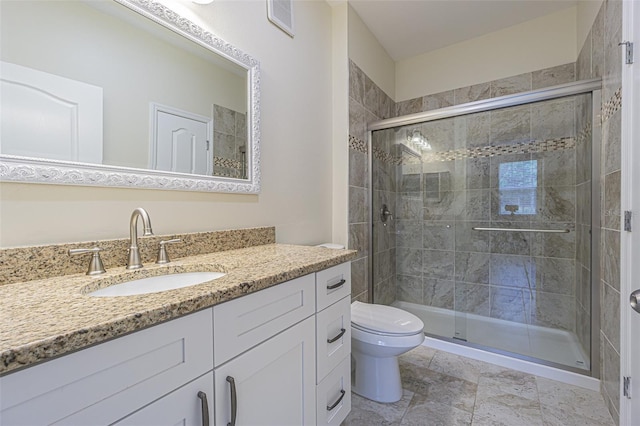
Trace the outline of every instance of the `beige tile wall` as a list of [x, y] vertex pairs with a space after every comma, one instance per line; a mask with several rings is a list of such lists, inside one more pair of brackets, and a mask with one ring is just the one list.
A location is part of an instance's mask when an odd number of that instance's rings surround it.
[[577, 79], [603, 78], [603, 89], [602, 94], [603, 110], [601, 127], [597, 130], [602, 132], [601, 179], [602, 202], [601, 209], [601, 224], [602, 228], [600, 262], [601, 271], [600, 290], [600, 311], [601, 390], [613, 419], [619, 424], [620, 345], [620, 220], [621, 116], [622, 101], [620, 96], [621, 82], [622, 51], [617, 44], [621, 41], [622, 21], [622, 0], [608, 0], [603, 3], [578, 57], [577, 64]]

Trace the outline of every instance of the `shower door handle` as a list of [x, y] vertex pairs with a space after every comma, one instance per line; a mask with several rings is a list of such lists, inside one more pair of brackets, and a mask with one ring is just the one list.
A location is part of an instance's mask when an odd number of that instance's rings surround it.
[[639, 313], [640, 313], [640, 289], [638, 289], [631, 293], [630, 298], [630, 304], [633, 310], [634, 310]]

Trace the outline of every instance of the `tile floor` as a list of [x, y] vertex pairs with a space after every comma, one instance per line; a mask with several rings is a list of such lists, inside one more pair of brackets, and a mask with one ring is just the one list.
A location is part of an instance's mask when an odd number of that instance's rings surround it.
[[380, 404], [352, 394], [352, 410], [342, 426], [423, 425], [523, 426], [594, 425], [614, 426], [600, 393], [440, 351], [421, 346], [399, 357], [405, 395], [399, 402], [391, 404]]

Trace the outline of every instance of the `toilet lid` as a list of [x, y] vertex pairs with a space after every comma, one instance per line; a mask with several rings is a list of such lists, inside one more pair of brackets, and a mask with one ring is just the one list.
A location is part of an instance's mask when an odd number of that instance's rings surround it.
[[423, 331], [424, 323], [419, 318], [412, 314], [403, 310], [389, 306], [364, 303], [356, 301], [351, 304], [351, 323], [358, 328], [376, 333], [395, 335], [413, 335]]

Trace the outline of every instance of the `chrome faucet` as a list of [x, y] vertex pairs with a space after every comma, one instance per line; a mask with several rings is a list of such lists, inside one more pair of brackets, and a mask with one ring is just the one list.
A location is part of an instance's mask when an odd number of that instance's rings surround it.
[[143, 222], [144, 230], [143, 236], [152, 236], [153, 233], [149, 216], [147, 212], [142, 208], [136, 208], [133, 212], [130, 219], [130, 247], [128, 251], [128, 260], [126, 269], [138, 269], [143, 267], [141, 262], [137, 239], [138, 241], [137, 228], [137, 223], [138, 217], [141, 217]]

